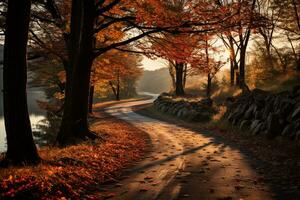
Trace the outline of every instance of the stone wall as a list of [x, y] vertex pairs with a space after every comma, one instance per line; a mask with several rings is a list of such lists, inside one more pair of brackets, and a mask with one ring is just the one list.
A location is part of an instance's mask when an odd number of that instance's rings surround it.
[[180, 119], [187, 121], [202, 122], [208, 121], [211, 119], [212, 115], [216, 113], [216, 109], [213, 105], [212, 101], [207, 99], [206, 99], [199, 101], [189, 101], [182, 99], [177, 99], [166, 93], [162, 93], [154, 102], [154, 105], [156, 109], [164, 113], [166, 113], [175, 116]]
[[300, 140], [300, 85], [295, 87], [292, 91], [287, 91], [276, 94], [273, 94], [262, 90], [256, 89], [247, 94], [243, 94], [234, 98], [228, 98], [226, 103], [227, 105], [227, 112], [225, 116], [231, 124], [238, 126], [242, 130], [249, 130], [253, 134], [263, 134], [271, 138], [273, 138], [279, 135], [291, 138], [291, 139]]

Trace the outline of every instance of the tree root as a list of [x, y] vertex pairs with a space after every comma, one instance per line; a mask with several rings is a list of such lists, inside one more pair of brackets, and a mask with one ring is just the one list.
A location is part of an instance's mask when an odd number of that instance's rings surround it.
[[56, 145], [63, 147], [67, 147], [66, 146], [78, 144], [82, 142], [90, 140], [92, 141], [99, 140], [103, 142], [105, 139], [101, 136], [100, 136], [95, 132], [92, 131], [88, 129], [88, 130], [77, 132], [78, 133], [67, 137], [66, 137], [62, 140], [56, 142]]

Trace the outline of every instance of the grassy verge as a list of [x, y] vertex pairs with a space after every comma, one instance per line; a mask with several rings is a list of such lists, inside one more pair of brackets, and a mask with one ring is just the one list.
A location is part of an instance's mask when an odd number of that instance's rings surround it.
[[[99, 193], [102, 183], [113, 180], [120, 175], [122, 169], [130, 166], [135, 161], [141, 159], [149, 147], [147, 143], [147, 136], [143, 132], [123, 121], [117, 119], [100, 111], [95, 113], [92, 122], [92, 130], [96, 132], [104, 138], [104, 141], [87, 142], [82, 144], [63, 148], [50, 147], [40, 149], [39, 153], [43, 160], [40, 165], [32, 167], [13, 167], [5, 169], [0, 169], [0, 199], [95, 199], [99, 199]], [[99, 110], [108, 103], [102, 105], [98, 103], [97, 107]]]

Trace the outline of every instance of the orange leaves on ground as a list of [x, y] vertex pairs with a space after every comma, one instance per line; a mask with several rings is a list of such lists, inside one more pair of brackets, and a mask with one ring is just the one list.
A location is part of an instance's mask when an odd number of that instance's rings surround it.
[[12, 168], [0, 171], [0, 198], [11, 199], [19, 198], [20, 199], [28, 198], [37, 199], [79, 199], [83, 198], [92, 199], [98, 199], [91, 194], [101, 188], [102, 183], [120, 174], [120, 170], [141, 157], [147, 145], [142, 132], [128, 124], [117, 119], [99, 114], [101, 121], [93, 124], [93, 130], [100, 134], [105, 138], [104, 142], [87, 143], [60, 149], [53, 148], [40, 150], [40, 154], [44, 160], [43, 163], [36, 167]]

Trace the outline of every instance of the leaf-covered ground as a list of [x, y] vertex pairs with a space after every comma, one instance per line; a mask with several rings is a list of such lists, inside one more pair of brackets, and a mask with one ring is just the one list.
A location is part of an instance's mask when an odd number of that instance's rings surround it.
[[39, 153], [44, 162], [35, 167], [27, 167], [0, 169], [0, 199], [96, 199], [93, 193], [101, 191], [101, 184], [107, 181], [111, 181], [120, 174], [122, 169], [129, 166], [135, 161], [139, 160], [146, 151], [148, 147], [145, 134], [136, 128], [124, 122], [109, 116], [102, 112], [97, 112], [93, 120], [92, 129], [104, 138], [104, 141], [87, 142], [82, 144], [61, 149], [52, 147], [40, 149]]

